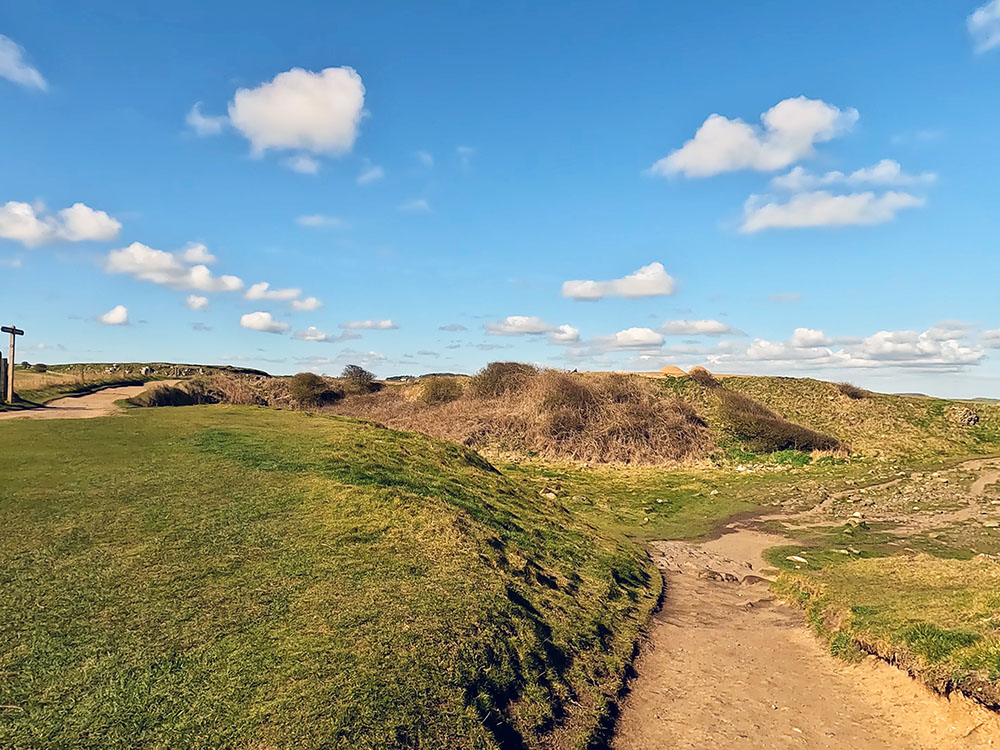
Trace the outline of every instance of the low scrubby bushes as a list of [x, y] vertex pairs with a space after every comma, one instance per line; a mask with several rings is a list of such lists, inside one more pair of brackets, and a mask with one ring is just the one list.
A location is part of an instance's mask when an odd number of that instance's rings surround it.
[[696, 383], [706, 388], [713, 389], [721, 387], [721, 383], [706, 369], [702, 367], [694, 367], [689, 371], [688, 376]]
[[447, 403], [457, 400], [463, 394], [463, 388], [458, 379], [453, 377], [433, 376], [423, 380], [420, 385], [419, 398], [422, 402], [430, 405]]
[[842, 447], [837, 439], [829, 435], [790, 422], [753, 399], [735, 391], [719, 387], [717, 394], [720, 401], [720, 415], [733, 436], [749, 445], [753, 450], [768, 453], [790, 449], [799, 450], [835, 450]]
[[538, 373], [537, 368], [523, 363], [513, 362], [495, 362], [489, 364], [472, 377], [470, 384], [471, 391], [480, 398], [498, 398], [520, 390]]
[[847, 382], [837, 383], [837, 387], [840, 393], [853, 400], [861, 400], [871, 396], [871, 392]]
[[288, 381], [288, 394], [297, 405], [305, 407], [318, 406], [338, 400], [344, 395], [341, 390], [331, 387], [326, 379], [314, 373], [308, 372], [302, 372], [291, 377]]
[[708, 428], [691, 407], [677, 400], [664, 397], [653, 382], [643, 377], [613, 374], [589, 375], [541, 370], [526, 364], [505, 362], [488, 365], [463, 386], [456, 378], [433, 378], [412, 386], [393, 386], [377, 394], [348, 398], [331, 408], [338, 413], [372, 419], [398, 429], [414, 429], [481, 449], [580, 461], [649, 464], [671, 463], [708, 454], [711, 442]]
[[162, 384], [157, 384], [142, 393], [126, 400], [134, 406], [149, 407], [183, 406], [213, 403], [219, 403], [221, 399], [219, 395], [211, 386], [208, 380], [199, 379], [174, 385]]

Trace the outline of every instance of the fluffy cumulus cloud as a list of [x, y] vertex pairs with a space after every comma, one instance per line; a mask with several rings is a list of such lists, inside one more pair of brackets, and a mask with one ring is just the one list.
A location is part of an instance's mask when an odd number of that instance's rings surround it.
[[984, 346], [991, 349], [1000, 349], [1000, 329], [992, 329], [983, 332], [982, 341]]
[[244, 296], [247, 300], [266, 300], [289, 301], [297, 299], [301, 293], [301, 289], [295, 288], [271, 289], [269, 282], [260, 282], [252, 285], [248, 288]]
[[79, 202], [54, 214], [49, 214], [43, 205], [34, 205], [24, 202], [10, 201], [0, 206], [0, 238], [17, 241], [29, 247], [56, 242], [103, 241], [114, 239], [121, 229], [121, 223], [103, 211], [97, 210]]
[[591, 301], [613, 296], [631, 298], [639, 298], [672, 294], [675, 287], [675, 281], [665, 270], [661, 263], [653, 262], [622, 278], [604, 281], [582, 280], [565, 281], [562, 286], [562, 296], [574, 299]]
[[128, 323], [128, 312], [126, 307], [122, 305], [117, 305], [98, 317], [98, 321], [105, 325], [124, 325]]
[[906, 192], [890, 191], [879, 195], [871, 191], [836, 196], [826, 190], [796, 194], [785, 202], [753, 194], [744, 205], [744, 220], [740, 228], [742, 233], [752, 233], [771, 228], [795, 228], [864, 225], [873, 225], [891, 221], [900, 210], [924, 205], [924, 199]]
[[748, 169], [760, 171], [771, 171], [784, 168], [812, 154], [816, 144], [828, 141], [853, 127], [858, 118], [856, 109], [842, 110], [821, 100], [800, 96], [783, 100], [761, 115], [761, 125], [751, 125], [740, 119], [731, 119], [718, 114], [710, 115], [696, 132], [695, 136], [678, 149], [655, 163], [649, 170], [651, 174], [665, 176], [680, 174], [691, 178], [706, 177], [726, 172]]
[[338, 334], [328, 333], [314, 326], [311, 326], [294, 332], [293, 338], [297, 340], [309, 342], [336, 343], [351, 340], [359, 339], [360, 335], [351, 331], [344, 331]]
[[660, 332], [667, 335], [685, 335], [696, 336], [700, 335], [711, 336], [733, 335], [740, 336], [745, 335], [742, 331], [719, 321], [713, 320], [673, 320], [665, 323], [659, 328]]
[[349, 330], [387, 330], [398, 329], [399, 326], [391, 319], [373, 319], [371, 320], [355, 320], [342, 323], [341, 328]]
[[338, 155], [350, 151], [354, 144], [364, 112], [365, 89], [359, 74], [351, 67], [330, 67], [316, 73], [295, 67], [254, 88], [238, 89], [228, 108], [229, 118], [233, 126], [249, 140], [254, 154], [261, 154], [270, 149], [288, 149], [319, 154]]
[[772, 188], [794, 192], [801, 192], [838, 184], [853, 186], [870, 185], [888, 187], [908, 187], [929, 185], [937, 180], [937, 174], [930, 172], [911, 174], [904, 172], [899, 162], [889, 159], [883, 159], [875, 165], [859, 169], [849, 173], [830, 171], [823, 174], [815, 174], [798, 165], [787, 173], [771, 179]]
[[[130, 246], [110, 251], [105, 262], [105, 269], [108, 273], [125, 274], [137, 279], [167, 286], [172, 288], [205, 292], [236, 291], [243, 287], [243, 281], [235, 276], [227, 275], [215, 276], [204, 262], [193, 264], [187, 259], [193, 248], [174, 253], [155, 249], [138, 242], [133, 242]], [[203, 249], [195, 252], [195, 257], [212, 257]]]
[[985, 52], [1000, 46], [1000, 0], [991, 0], [978, 8], [967, 18], [967, 25], [977, 52]]
[[660, 348], [664, 342], [664, 336], [658, 332], [646, 327], [632, 327], [618, 332], [611, 336], [597, 337], [592, 342], [594, 348], [606, 350], [627, 350]]
[[38, 70], [26, 62], [25, 49], [5, 35], [0, 34], [0, 78], [4, 78], [23, 87], [46, 91], [48, 87], [46, 80]]
[[290, 327], [287, 323], [275, 320], [272, 316], [270, 312], [262, 311], [255, 312], [242, 315], [240, 319], [240, 325], [245, 328], [270, 333], [283, 333], [288, 331]]
[[207, 309], [209, 305], [209, 299], [204, 296], [191, 294], [185, 299], [185, 303], [188, 308], [192, 310], [201, 311]]
[[548, 339], [551, 343], [565, 345], [578, 343], [580, 340], [580, 334], [579, 329], [568, 324], [564, 324], [556, 327], [548, 332]]
[[939, 324], [921, 332], [910, 330], [880, 331], [865, 338], [835, 339], [818, 330], [798, 327], [786, 341], [772, 341], [758, 338], [746, 347], [708, 355], [708, 362], [719, 367], [748, 363], [756, 366], [768, 364], [797, 369], [860, 368], [888, 367], [956, 370], [979, 363], [985, 355], [983, 347], [967, 340], [968, 331], [953, 324]]
[[210, 253], [205, 245], [200, 243], [189, 243], [179, 254], [179, 258], [184, 262], [194, 264], [211, 264], [216, 262], [217, 258], [211, 253]]

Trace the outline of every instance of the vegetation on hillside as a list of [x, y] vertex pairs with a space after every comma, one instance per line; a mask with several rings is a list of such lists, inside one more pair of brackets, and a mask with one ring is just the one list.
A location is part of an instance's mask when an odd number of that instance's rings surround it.
[[0, 638], [6, 646], [0, 656], [0, 746], [12, 747], [132, 748], [137, 746], [232, 747], [584, 747], [604, 719], [620, 687], [641, 627], [659, 594], [659, 577], [639, 547], [570, 513], [555, 494], [497, 470], [473, 452], [453, 444], [334, 417], [232, 406], [133, 410], [124, 417], [63, 422], [21, 421], [0, 429], [0, 445], [7, 467], [0, 492]]

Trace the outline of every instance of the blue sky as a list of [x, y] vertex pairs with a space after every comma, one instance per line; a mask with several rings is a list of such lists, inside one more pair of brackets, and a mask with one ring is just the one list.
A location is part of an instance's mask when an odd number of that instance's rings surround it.
[[441, 3], [268, 3], [72, 4], [41, 0], [0, 10], [0, 315], [27, 329], [19, 359], [53, 362], [157, 360], [246, 364], [282, 374], [308, 369], [332, 373], [355, 361], [382, 375], [436, 371], [470, 372], [495, 359], [517, 359], [563, 368], [647, 370], [704, 364], [714, 371], [806, 375], [856, 382], [880, 390], [1000, 396], [1000, 323], [997, 189], [1000, 50], [1000, 3], [759, 2], [710, 7], [703, 3]]

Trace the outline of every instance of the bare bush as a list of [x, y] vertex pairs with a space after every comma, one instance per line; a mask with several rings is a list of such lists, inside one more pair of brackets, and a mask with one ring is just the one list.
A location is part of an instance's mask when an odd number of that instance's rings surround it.
[[440, 404], [454, 401], [461, 397], [463, 390], [462, 385], [458, 378], [441, 376], [435, 376], [424, 379], [420, 384], [419, 399], [426, 404]]
[[694, 367], [689, 371], [688, 376], [696, 383], [706, 388], [713, 389], [721, 387], [721, 383], [706, 369], [702, 367]]
[[218, 394], [212, 388], [209, 382], [204, 380], [193, 380], [176, 385], [158, 384], [154, 385], [149, 389], [127, 400], [131, 405], [145, 407], [163, 407], [184, 406], [217, 403], [221, 400]]
[[304, 407], [317, 406], [334, 401], [343, 397], [343, 393], [331, 387], [326, 379], [314, 373], [308, 372], [302, 372], [290, 377], [287, 384], [288, 396], [298, 405]]
[[489, 364], [472, 377], [470, 387], [473, 393], [480, 398], [496, 398], [522, 390], [537, 373], [537, 369], [531, 365], [515, 362], [494, 362]]
[[837, 387], [840, 393], [854, 400], [861, 400], [869, 397], [871, 393], [864, 389], [847, 382], [837, 383]]

